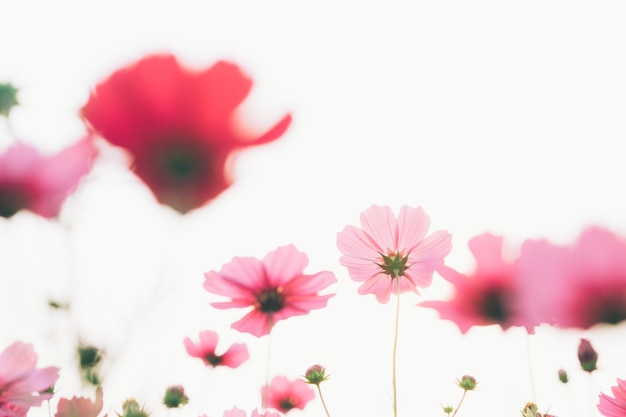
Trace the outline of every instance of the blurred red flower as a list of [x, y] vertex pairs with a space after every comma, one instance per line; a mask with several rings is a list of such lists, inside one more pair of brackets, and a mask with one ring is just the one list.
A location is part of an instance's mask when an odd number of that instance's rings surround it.
[[199, 335], [199, 342], [197, 345], [188, 337], [184, 339], [184, 344], [187, 351], [190, 356], [200, 358], [208, 366], [216, 367], [219, 366], [226, 366], [234, 369], [244, 362], [249, 359], [249, 353], [245, 344], [238, 343], [234, 344], [221, 354], [217, 354], [216, 351], [218, 340], [218, 334], [214, 331], [202, 331]]
[[269, 386], [261, 388], [261, 393], [263, 398], [267, 398], [267, 404], [269, 408], [275, 409], [283, 413], [286, 413], [293, 409], [303, 409], [309, 401], [313, 399], [315, 395], [313, 389], [308, 384], [303, 381], [298, 379], [290, 380], [286, 377], [282, 376], [275, 376], [272, 380]]
[[28, 210], [47, 218], [52, 218], [58, 215], [65, 200], [70, 193], [74, 191], [81, 178], [90, 171], [96, 152], [91, 137], [88, 137], [52, 156], [41, 155], [37, 149], [29, 145], [18, 142], [7, 149], [0, 157], [0, 217], [9, 218], [21, 210]]
[[235, 111], [251, 90], [252, 80], [232, 63], [220, 61], [205, 70], [195, 71], [182, 67], [173, 55], [156, 55], [146, 57], [131, 65], [118, 70], [96, 87], [82, 111], [82, 115], [95, 131], [112, 144], [126, 149], [132, 157], [131, 169], [150, 189], [160, 203], [168, 205], [183, 214], [202, 206], [228, 188], [232, 182], [229, 162], [235, 150], [276, 140], [285, 132], [291, 121], [289, 113], [263, 134], [250, 134], [246, 127], [241, 125], [235, 115]]

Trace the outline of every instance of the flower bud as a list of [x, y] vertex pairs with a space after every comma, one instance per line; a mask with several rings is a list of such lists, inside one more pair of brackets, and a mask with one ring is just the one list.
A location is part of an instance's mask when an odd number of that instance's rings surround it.
[[581, 338], [580, 343], [578, 349], [578, 358], [581, 366], [583, 370], [590, 373], [597, 369], [598, 354], [592, 346], [588, 339]]
[[527, 402], [529, 403], [526, 403], [521, 413], [522, 417], [537, 417], [541, 414], [538, 413], [538, 408], [536, 404], [532, 402]]
[[450, 414], [453, 412], [454, 408], [454, 407], [450, 405], [445, 405], [447, 406], [442, 406], [443, 412], [449, 415]]
[[567, 372], [565, 370], [561, 369], [558, 372], [558, 377], [561, 382], [565, 384], [566, 383], [569, 381]]
[[122, 415], [118, 414], [119, 417], [149, 417], [149, 413], [144, 410], [134, 398], [130, 398], [123, 403], [123, 408]]
[[471, 391], [475, 389], [478, 383], [474, 377], [468, 375], [464, 375], [461, 379], [457, 380], [457, 385], [461, 388], [466, 391]]
[[18, 90], [12, 84], [8, 83], [0, 83], [0, 115], [8, 117], [9, 113], [13, 107], [19, 104], [17, 98], [17, 94]]
[[308, 368], [305, 374], [305, 378], [307, 383], [311, 384], [318, 385], [329, 378], [325, 374], [325, 368], [318, 364], [317, 364]]
[[183, 385], [175, 385], [167, 388], [163, 400], [164, 405], [169, 408], [176, 408], [180, 406], [188, 403], [188, 397], [185, 395]]

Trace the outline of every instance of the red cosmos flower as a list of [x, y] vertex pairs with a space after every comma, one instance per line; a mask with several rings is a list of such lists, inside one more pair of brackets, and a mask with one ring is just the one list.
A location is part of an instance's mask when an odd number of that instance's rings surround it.
[[210, 292], [232, 298], [232, 301], [211, 303], [211, 305], [219, 309], [251, 307], [251, 311], [240, 320], [232, 324], [232, 327], [242, 332], [247, 332], [259, 337], [269, 333], [275, 322], [297, 315], [307, 315], [310, 310], [325, 307], [329, 298], [335, 294], [319, 295], [318, 292], [336, 281], [334, 274], [328, 271], [323, 271], [310, 276], [302, 273], [308, 262], [308, 257], [290, 244], [267, 254], [263, 261], [250, 257], [236, 257], [229, 263], [223, 266], [220, 272], [212, 271], [205, 273], [204, 288]]
[[528, 291], [534, 295], [532, 309], [536, 315], [561, 327], [586, 329], [597, 324], [618, 324], [626, 319], [626, 240], [605, 229], [598, 227], [589, 227], [582, 232], [577, 242], [570, 246], [557, 246], [544, 241], [530, 242], [520, 258], [520, 267], [527, 278]]
[[218, 340], [218, 336], [216, 332], [210, 331], [202, 331], [199, 336], [199, 344], [194, 344], [190, 338], [185, 338], [184, 343], [187, 351], [190, 356], [202, 359], [205, 364], [212, 367], [225, 366], [232, 368], [236, 368], [249, 358], [249, 353], [245, 344], [234, 344], [230, 347], [221, 355], [216, 353], [216, 349]]
[[133, 65], [120, 69], [96, 87], [82, 111], [83, 118], [103, 137], [112, 144], [126, 149], [133, 158], [131, 169], [150, 189], [160, 203], [168, 205], [181, 213], [200, 207], [228, 188], [232, 182], [229, 161], [234, 151], [249, 146], [270, 142], [280, 137], [291, 123], [291, 115], [286, 115], [264, 134], [250, 134], [237, 118], [236, 110], [251, 90], [252, 82], [235, 64], [221, 61], [202, 71], [194, 71], [181, 67], [173, 55], [147, 56]]
[[0, 155], [0, 217], [9, 218], [21, 210], [28, 210], [47, 218], [53, 218], [58, 215], [67, 196], [75, 189], [81, 178], [90, 171], [96, 152], [90, 137], [88, 137], [52, 156], [43, 156], [32, 146], [19, 142], [13, 145]]
[[261, 388], [261, 394], [263, 398], [267, 398], [267, 404], [269, 408], [275, 409], [283, 413], [286, 413], [294, 408], [303, 409], [310, 400], [314, 398], [315, 394], [312, 388], [308, 384], [303, 381], [298, 379], [294, 380], [290, 380], [283, 376], [278, 376], [273, 378], [269, 386]]
[[32, 345], [20, 342], [15, 342], [0, 353], [0, 417], [25, 417], [31, 406], [39, 406], [41, 402], [52, 397], [51, 393], [42, 393], [53, 386], [57, 379], [59, 370], [54, 367], [36, 368], [37, 356]]
[[497, 324], [506, 329], [512, 326], [523, 326], [532, 334], [535, 324], [524, 312], [520, 298], [522, 294], [519, 289], [519, 276], [515, 263], [502, 260], [502, 238], [485, 233], [470, 240], [469, 247], [476, 260], [476, 269], [471, 275], [464, 275], [446, 266], [439, 267], [438, 272], [455, 286], [453, 297], [447, 301], [424, 301], [417, 305], [437, 309], [442, 318], [450, 320], [456, 323], [462, 333], [466, 333], [472, 326], [483, 326]]

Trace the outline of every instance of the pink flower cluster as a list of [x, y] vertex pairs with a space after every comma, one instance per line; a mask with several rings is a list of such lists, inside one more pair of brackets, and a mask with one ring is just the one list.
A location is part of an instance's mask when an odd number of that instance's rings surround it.
[[565, 246], [554, 245], [544, 240], [529, 240], [523, 243], [518, 257], [511, 259], [503, 259], [503, 238], [487, 234], [473, 238], [468, 245], [476, 260], [476, 268], [468, 274], [461, 273], [447, 266], [438, 267], [438, 272], [454, 286], [454, 295], [448, 301], [423, 301], [420, 306], [437, 309], [443, 318], [454, 321], [464, 334], [473, 326], [498, 325], [505, 329], [514, 326], [523, 326], [531, 333], [541, 323], [560, 327], [587, 329], [598, 324], [617, 324], [626, 319], [626, 240], [605, 229], [598, 227], [589, 227], [583, 231], [574, 244]]

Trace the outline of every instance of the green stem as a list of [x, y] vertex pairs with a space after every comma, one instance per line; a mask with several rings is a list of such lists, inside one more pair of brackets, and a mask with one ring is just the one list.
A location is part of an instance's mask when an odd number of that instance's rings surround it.
[[321, 401], [325, 412], [327, 417], [330, 417], [330, 415], [326, 404], [322, 394], [320, 384], [316, 384], [320, 398]]
[[467, 393], [467, 390], [464, 390], [462, 396], [451, 417], [455, 417], [458, 411], [462, 404]]
[[393, 346], [392, 369], [393, 403], [393, 413], [394, 417], [397, 417], [397, 397], [396, 364], [397, 348], [398, 334], [399, 322], [400, 300], [400, 286], [399, 277], [395, 277], [396, 283], [397, 301], [396, 306], [395, 325], [395, 329]]
[[262, 397], [262, 410], [267, 409], [267, 404], [269, 392], [269, 380], [271, 360], [271, 330], [273, 327], [273, 318], [270, 313], [269, 322], [270, 330], [268, 334], [268, 341], [267, 354], [266, 365], [265, 384]]

